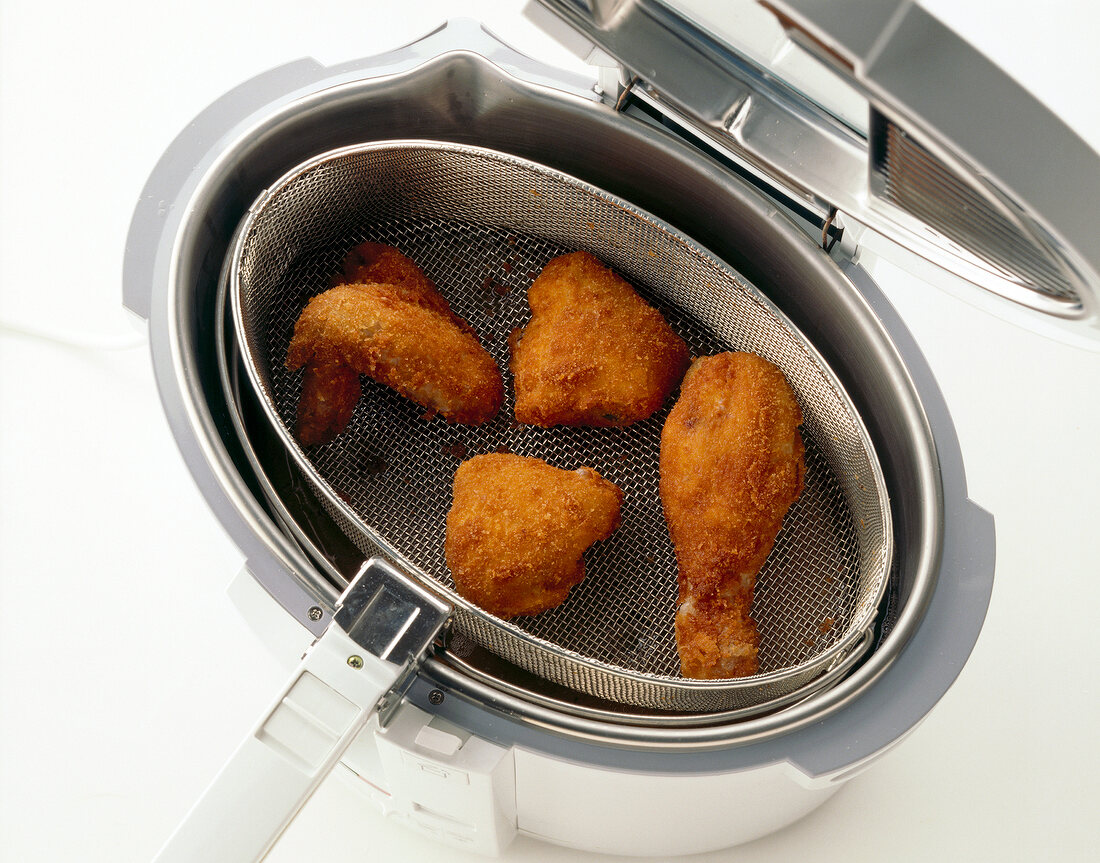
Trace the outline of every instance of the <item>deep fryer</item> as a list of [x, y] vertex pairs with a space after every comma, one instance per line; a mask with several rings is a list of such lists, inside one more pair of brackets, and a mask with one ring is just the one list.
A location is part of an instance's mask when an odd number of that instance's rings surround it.
[[[560, 842], [608, 842], [602, 848], [662, 850], [647, 837], [587, 838], [582, 801], [523, 815], [524, 777], [552, 783], [573, 771], [593, 787], [657, 788], [697, 774], [699, 790], [771, 782], [769, 765], [790, 761], [801, 775], [779, 781], [792, 789], [790, 810], [736, 825], [715, 823], [716, 836], [695, 839], [716, 848], [796, 817], [871, 757], [889, 747], [932, 706], [964, 661], [980, 624], [992, 568], [992, 533], [988, 518], [968, 501], [947, 412], [919, 355], [865, 273], [848, 258], [830, 211], [815, 226], [808, 206], [778, 207], [746, 179], [747, 169], [705, 148], [695, 149], [652, 122], [653, 93], [623, 102], [636, 112], [618, 112], [588, 91], [546, 87], [547, 73], [477, 33], [450, 30], [371, 68], [373, 73], [297, 68], [303, 78], [274, 97], [261, 81], [204, 114], [199, 130], [222, 129], [220, 145], [195, 160], [196, 130], [177, 141], [151, 182], [157, 193], [188, 200], [190, 216], [175, 226], [135, 217], [135, 233], [157, 233], [155, 240], [133, 243], [127, 271], [131, 305], [141, 308], [140, 276], [165, 288], [152, 291], [150, 312], [158, 374], [184, 452], [218, 513], [244, 548], [257, 581], [316, 634], [326, 630], [343, 578], [353, 574], [357, 557], [317, 509], [299, 495], [302, 483], [247, 388], [222, 380], [215, 355], [233, 340], [217, 322], [219, 286], [231, 236], [258, 193], [287, 170], [330, 148], [361, 142], [363, 128], [386, 129], [385, 138], [428, 138], [488, 146], [558, 168], [652, 212], [740, 271], [804, 333], [842, 383], [876, 443], [892, 508], [897, 553], [871, 656], [826, 689], [807, 691], [803, 700], [751, 718], [696, 712], [660, 720], [620, 705], [579, 698], [464, 644], [426, 659], [403, 702], [390, 706], [380, 747], [394, 744], [399, 729], [452, 723], [489, 739], [512, 770], [516, 808], [509, 825]], [[508, 838], [509, 818], [497, 832], [471, 828], [486, 851]], [[1064, 279], [1088, 316], [1088, 294], [1072, 286], [1079, 262]], [[388, 775], [377, 781], [397, 788], [402, 779]], [[621, 156], [611, 165], [599, 156], [609, 150]], [[456, 818], [455, 836], [472, 825]], [[443, 105], [433, 93], [457, 94]]]

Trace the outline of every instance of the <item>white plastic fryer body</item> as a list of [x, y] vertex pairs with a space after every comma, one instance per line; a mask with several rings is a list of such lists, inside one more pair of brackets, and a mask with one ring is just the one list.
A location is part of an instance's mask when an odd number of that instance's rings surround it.
[[[787, 762], [766, 763], [746, 770], [708, 774], [660, 773], [609, 768], [556, 757], [521, 746], [500, 746], [404, 701], [381, 726], [375, 713], [348, 748], [329, 780], [339, 782], [365, 806], [376, 808], [392, 821], [445, 845], [486, 856], [499, 856], [518, 834], [586, 852], [642, 857], [693, 854], [741, 845], [798, 821], [830, 798], [841, 786], [904, 739], [904, 735], [872, 757], [829, 776], [811, 778]], [[313, 637], [293, 620], [244, 567], [229, 586], [229, 597], [256, 636], [289, 669]]]

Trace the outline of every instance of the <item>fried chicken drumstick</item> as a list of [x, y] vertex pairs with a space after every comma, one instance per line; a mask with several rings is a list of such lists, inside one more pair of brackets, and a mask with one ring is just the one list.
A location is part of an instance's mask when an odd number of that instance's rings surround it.
[[778, 367], [752, 353], [725, 353], [696, 360], [685, 377], [680, 394], [663, 427], [660, 454], [660, 493], [679, 568], [679, 596], [675, 627], [682, 674], [688, 678], [715, 679], [740, 677], [758, 673], [759, 634], [750, 613], [756, 578], [770, 552], [788, 509], [804, 489], [804, 447], [798, 428], [803, 419], [793, 392]]
[[353, 249], [344, 262], [344, 279], [350, 279], [311, 299], [297, 321], [288, 350], [287, 365], [290, 370], [305, 366], [297, 417], [297, 436], [304, 446], [329, 443], [347, 427], [361, 394], [359, 375], [364, 373], [450, 421], [480, 425], [496, 415], [503, 400], [503, 382], [498, 367], [478, 341], [469, 325], [454, 313], [438, 290], [413, 262], [392, 247], [367, 242]]
[[625, 426], [651, 416], [664, 402], [688, 366], [688, 349], [656, 309], [647, 303], [621, 278], [586, 251], [552, 258], [532, 284], [527, 295], [532, 314], [529, 324], [510, 339], [516, 396], [515, 414], [517, 421], [541, 426]]
[[608, 538], [619, 523], [622, 491], [589, 467], [570, 471], [556, 468], [536, 458], [496, 453], [476, 456], [462, 463], [455, 474], [453, 504], [448, 514], [445, 544], [446, 560], [460, 594], [484, 610], [501, 618], [536, 614], [561, 604], [585, 575], [583, 554], [594, 542]]

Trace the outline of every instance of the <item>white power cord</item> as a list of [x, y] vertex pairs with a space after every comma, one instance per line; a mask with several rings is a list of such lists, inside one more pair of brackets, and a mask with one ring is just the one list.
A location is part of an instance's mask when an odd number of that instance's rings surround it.
[[57, 343], [71, 348], [109, 351], [134, 349], [146, 345], [148, 341], [147, 333], [135, 331], [128, 335], [123, 334], [111, 336], [73, 332], [55, 331], [29, 324], [19, 323], [0, 319], [0, 332], [17, 334], [25, 337]]

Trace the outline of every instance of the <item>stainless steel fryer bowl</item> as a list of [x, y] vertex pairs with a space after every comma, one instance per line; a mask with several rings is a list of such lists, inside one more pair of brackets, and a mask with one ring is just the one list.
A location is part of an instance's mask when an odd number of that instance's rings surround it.
[[[392, 141], [342, 148], [299, 165], [262, 194], [243, 224], [228, 269], [230, 303], [245, 364], [278, 433], [327, 511], [368, 557], [380, 551], [444, 595], [455, 606], [454, 631], [537, 676], [615, 703], [676, 711], [724, 711], [763, 706], [796, 692], [864, 647], [887, 582], [891, 548], [890, 511], [878, 459], [853, 404], [815, 350], [774, 306], [738, 274], [682, 234], [621, 199], [542, 165], [482, 148], [436, 142]], [[513, 422], [507, 334], [527, 319], [526, 289], [549, 258], [581, 247], [592, 252], [623, 274], [662, 310], [697, 356], [728, 350], [752, 350], [781, 366], [802, 403], [807, 457], [806, 490], [792, 509], [758, 582], [753, 611], [761, 630], [761, 673], [735, 681], [697, 681], [680, 678], [673, 631], [677, 571], [657, 492], [660, 431], [669, 407], [626, 429], [542, 429]], [[468, 427], [421, 419], [422, 410], [379, 385], [368, 386], [351, 425], [332, 445], [304, 450], [291, 433], [301, 380], [284, 366], [294, 322], [308, 298], [326, 289], [347, 250], [366, 239], [394, 244], [420, 264], [475, 329], [504, 372], [509, 400], [492, 424]], [[587, 554], [587, 576], [562, 606], [536, 616], [505, 621], [486, 613], [457, 594], [443, 558], [444, 527], [454, 470], [465, 457], [504, 448], [567, 468], [590, 465], [625, 490], [623, 527]]]

